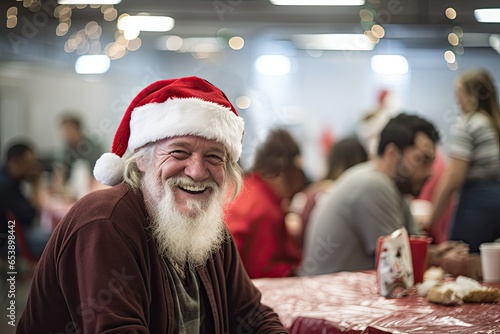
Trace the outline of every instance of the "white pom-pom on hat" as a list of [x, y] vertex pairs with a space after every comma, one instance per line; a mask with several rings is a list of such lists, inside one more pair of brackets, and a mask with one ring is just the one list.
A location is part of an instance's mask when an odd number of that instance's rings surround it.
[[106, 185], [112, 186], [117, 184], [122, 181], [125, 167], [125, 163], [124, 159], [117, 155], [113, 153], [104, 153], [96, 162], [93, 172], [96, 179], [100, 182]]
[[94, 175], [97, 180], [107, 185], [115, 185], [123, 181], [123, 175], [125, 167], [124, 155], [127, 151], [132, 152], [148, 143], [177, 136], [193, 135], [217, 141], [223, 144], [227, 150], [229, 157], [233, 162], [237, 162], [242, 152], [242, 139], [244, 128], [244, 122], [224, 93], [206, 80], [192, 76], [187, 77], [157, 81], [143, 89], [134, 99], [128, 107], [114, 136], [111, 153], [105, 153], [96, 163], [94, 170]]

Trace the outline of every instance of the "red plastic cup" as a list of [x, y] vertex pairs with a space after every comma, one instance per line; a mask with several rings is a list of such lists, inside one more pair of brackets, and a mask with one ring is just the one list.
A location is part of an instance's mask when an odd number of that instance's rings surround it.
[[[428, 245], [432, 242], [432, 238], [426, 236], [413, 235], [409, 236], [409, 240], [412, 257], [412, 262], [414, 277], [414, 283], [422, 283], [424, 273], [427, 267], [427, 259]], [[375, 255], [375, 269], [379, 268], [378, 267], [379, 255], [380, 257], [382, 243], [386, 236], [381, 236], [377, 239], [377, 243]]]
[[423, 282], [423, 275], [427, 268], [427, 261], [428, 245], [432, 242], [432, 238], [426, 236], [412, 235], [409, 238], [410, 245], [412, 256], [413, 271], [414, 275], [414, 280], [415, 284]]

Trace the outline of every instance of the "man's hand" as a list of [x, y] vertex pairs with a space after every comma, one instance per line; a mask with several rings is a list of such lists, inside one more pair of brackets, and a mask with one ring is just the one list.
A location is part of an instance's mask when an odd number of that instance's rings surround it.
[[455, 252], [468, 253], [469, 249], [468, 245], [464, 243], [457, 241], [453, 241], [449, 240], [441, 243], [437, 245], [429, 245], [428, 252], [428, 267], [433, 266], [442, 266], [442, 260], [446, 253], [453, 250]]
[[482, 276], [480, 256], [478, 253], [469, 253], [469, 247], [465, 244], [460, 244], [446, 252], [442, 257], [441, 262], [441, 266], [445, 271], [445, 272], [454, 276], [463, 275], [472, 278], [476, 280], [480, 279]]

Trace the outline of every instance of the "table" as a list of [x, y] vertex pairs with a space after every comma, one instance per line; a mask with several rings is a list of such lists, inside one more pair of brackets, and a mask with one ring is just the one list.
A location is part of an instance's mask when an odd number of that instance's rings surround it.
[[41, 206], [40, 215], [40, 223], [41, 227], [47, 231], [52, 232], [60, 221], [65, 215], [76, 201], [61, 196], [49, 195], [46, 194], [43, 198]]
[[[41, 206], [40, 215], [40, 226], [47, 231], [52, 232], [57, 225], [70, 209], [77, 200], [74, 196], [74, 193], [69, 186], [65, 186], [61, 192], [53, 192], [48, 189], [42, 189], [40, 197]], [[110, 187], [103, 185], [94, 179], [93, 178], [89, 188], [86, 193], [107, 188]]]
[[[262, 291], [262, 302], [272, 307], [292, 334], [306, 333], [311, 334], [319, 333], [324, 334], [349, 333], [354, 334], [379, 333], [423, 333], [428, 334], [441, 333], [500, 333], [500, 304], [465, 304], [458, 306], [447, 306], [430, 303], [423, 297], [418, 296], [414, 289], [407, 298], [387, 299], [377, 293], [377, 283], [375, 271], [365, 271], [363, 272], [343, 272], [325, 275], [302, 277], [254, 279], [254, 284]], [[500, 288], [500, 283], [490, 283], [485, 285]]]

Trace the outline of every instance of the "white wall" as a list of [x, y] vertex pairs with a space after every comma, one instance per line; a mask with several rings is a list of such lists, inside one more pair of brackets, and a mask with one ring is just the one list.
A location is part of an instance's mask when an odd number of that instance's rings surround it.
[[[117, 120], [119, 115], [113, 115], [110, 111], [121, 91], [114, 83], [107, 82], [105, 78], [94, 81], [86, 81], [72, 73], [55, 69], [49, 69], [32, 64], [3, 63], [0, 67], [0, 91], [2, 102], [1, 116], [2, 124], [2, 130], [7, 129], [7, 131], [2, 131], [2, 145], [11, 138], [26, 137], [32, 140], [40, 152], [48, 154], [62, 144], [58, 130], [58, 116], [63, 112], [70, 110], [81, 114], [88, 135], [100, 141], [109, 142], [115, 129]], [[14, 105], [20, 106], [17, 108], [10, 108]], [[17, 120], [18, 126], [12, 126]]]

